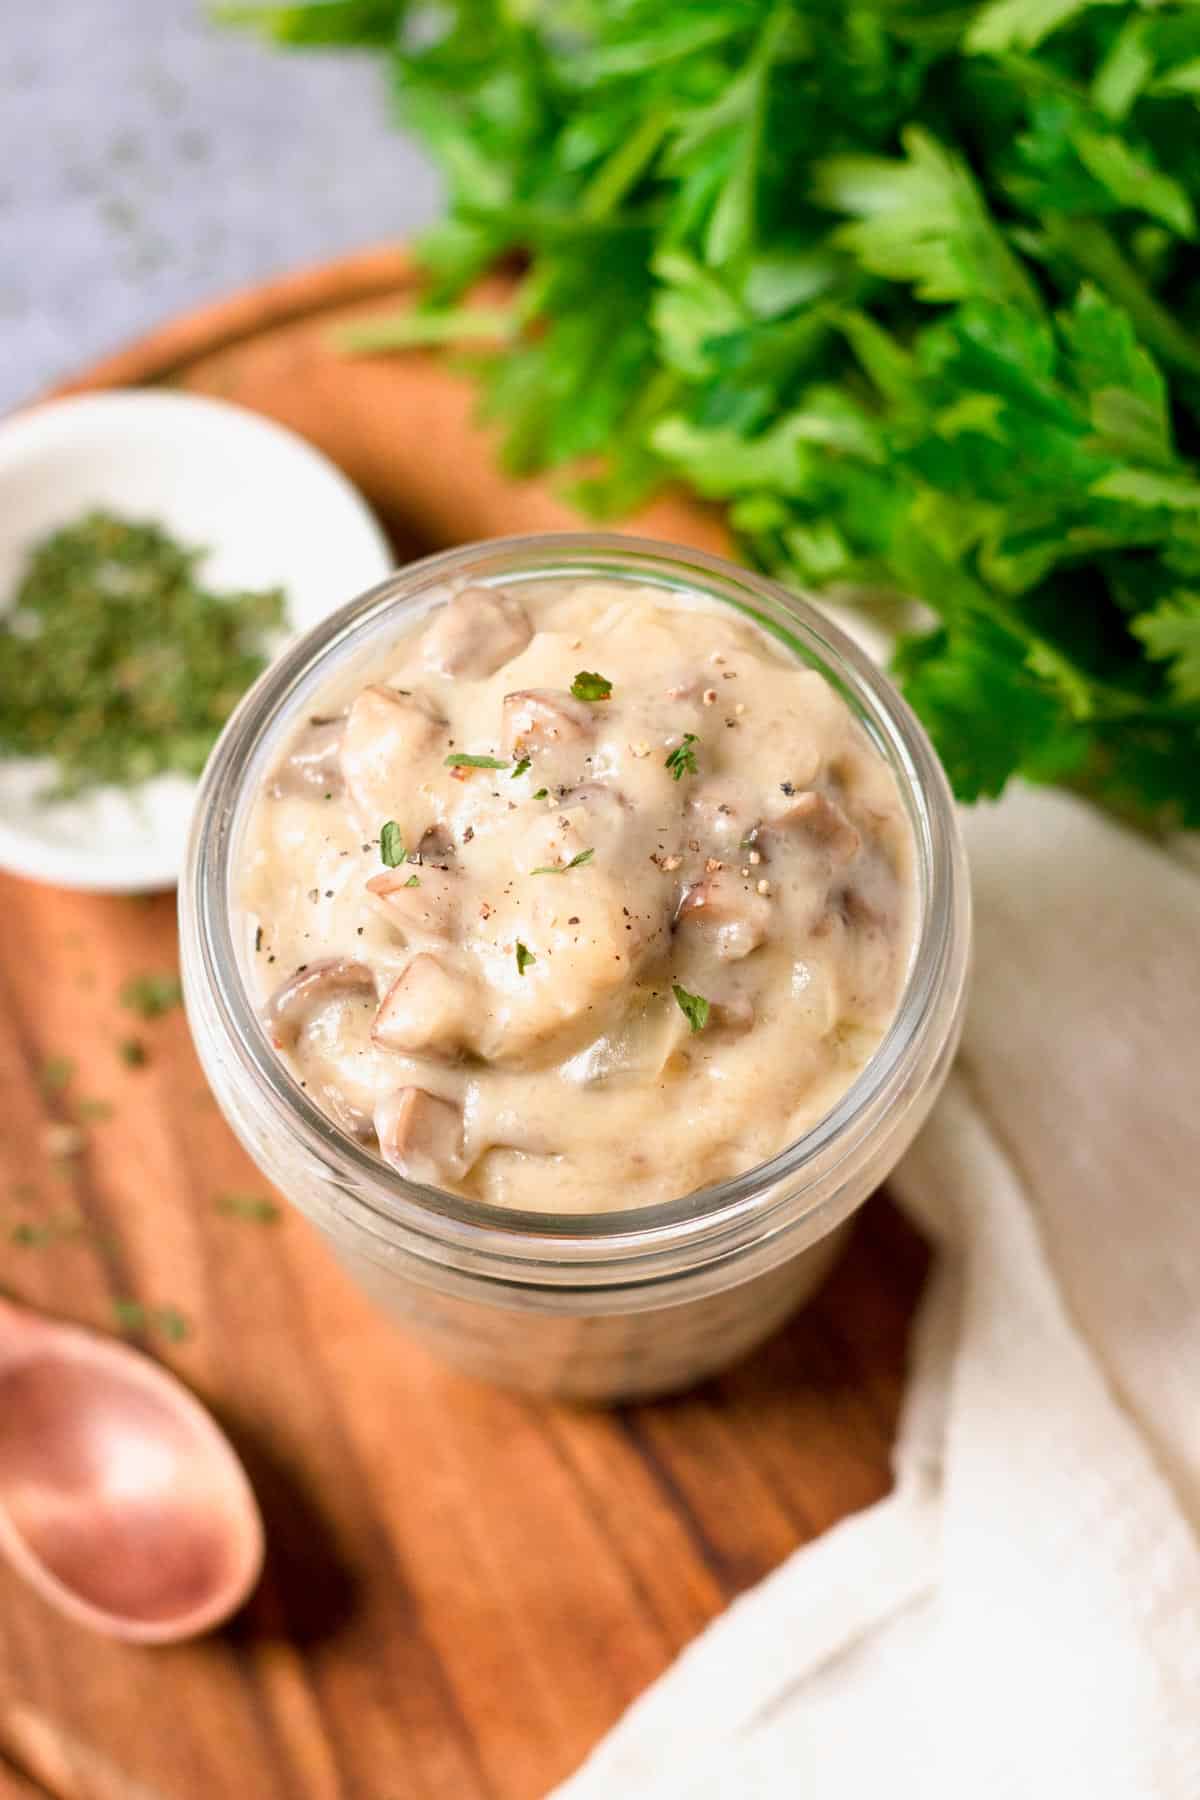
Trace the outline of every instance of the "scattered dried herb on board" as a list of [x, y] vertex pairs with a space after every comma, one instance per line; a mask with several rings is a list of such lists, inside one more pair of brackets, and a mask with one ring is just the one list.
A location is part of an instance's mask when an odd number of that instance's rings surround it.
[[[173, 973], [146, 973], [131, 978], [121, 987], [120, 998], [122, 1005], [139, 1014], [144, 1020], [154, 1020], [182, 1002], [182, 987], [178, 976]], [[144, 1060], [144, 1056], [133, 1060]]]
[[223, 1215], [262, 1224], [276, 1223], [280, 1217], [280, 1209], [274, 1201], [258, 1195], [236, 1192], [227, 1192], [216, 1196], [214, 1208]]
[[203, 551], [182, 546], [155, 522], [136, 522], [97, 510], [36, 544], [10, 610], [0, 615], [0, 757], [51, 757], [56, 771], [44, 798], [65, 799], [105, 783], [129, 786], [167, 771], [197, 775], [230, 710], [266, 663], [266, 637], [284, 623], [284, 595], [280, 589], [217, 594], [198, 580]]
[[135, 1299], [116, 1299], [113, 1304], [113, 1314], [115, 1322], [121, 1330], [131, 1332], [157, 1332], [171, 1342], [182, 1342], [190, 1336], [190, 1323], [182, 1312], [175, 1306], [148, 1307]]
[[6, 1228], [7, 1241], [14, 1246], [27, 1249], [42, 1249], [60, 1242], [79, 1238], [87, 1229], [85, 1221], [78, 1214], [60, 1214], [44, 1220], [21, 1219], [12, 1223]]

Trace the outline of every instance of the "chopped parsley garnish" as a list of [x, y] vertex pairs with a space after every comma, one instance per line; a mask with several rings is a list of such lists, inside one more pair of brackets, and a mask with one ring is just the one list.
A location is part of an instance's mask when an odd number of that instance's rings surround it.
[[89, 1122], [101, 1122], [111, 1117], [113, 1112], [112, 1102], [98, 1098], [83, 1098], [78, 1103], [78, 1113], [80, 1118]]
[[284, 594], [278, 589], [217, 594], [197, 576], [204, 553], [179, 543], [158, 524], [94, 511], [49, 534], [34, 546], [28, 566], [0, 623], [0, 757], [47, 757], [54, 766], [46, 800], [67, 798], [109, 783], [128, 788], [168, 771], [197, 776], [227, 716], [267, 661], [268, 638], [283, 624]]
[[706, 998], [689, 992], [677, 983], [672, 983], [672, 991], [677, 1003], [687, 1020], [692, 1033], [698, 1033], [704, 1030], [709, 1020], [710, 1012], [710, 1003]]
[[382, 862], [387, 866], [392, 868], [400, 866], [406, 861], [407, 851], [402, 839], [399, 825], [393, 820], [388, 820], [380, 829], [380, 854]]
[[665, 767], [669, 769], [675, 781], [679, 781], [685, 773], [694, 775], [699, 771], [693, 747], [699, 740], [695, 733], [685, 733], [681, 744], [668, 754], [665, 760]]
[[148, 1055], [145, 1045], [137, 1038], [128, 1038], [120, 1042], [118, 1046], [118, 1054], [121, 1060], [127, 1067], [134, 1068], [144, 1066], [148, 1060]]
[[258, 1195], [236, 1192], [226, 1192], [216, 1196], [215, 1209], [223, 1215], [260, 1223], [274, 1223], [280, 1218], [280, 1208], [273, 1200]]
[[524, 943], [518, 940], [516, 944], [516, 962], [519, 973], [523, 976], [529, 966], [537, 960], [535, 956]]
[[548, 874], [561, 874], [581, 866], [591, 861], [595, 854], [594, 848], [588, 848], [576, 854], [571, 860], [564, 864], [537, 867], [531, 872], [535, 875]]
[[182, 1002], [182, 989], [179, 977], [172, 973], [148, 973], [131, 978], [123, 986], [120, 992], [121, 1004], [148, 1020], [157, 1019]]
[[570, 691], [573, 697], [581, 701], [594, 703], [610, 699], [612, 692], [612, 682], [596, 672], [580, 671], [573, 680]]
[[531, 766], [531, 759], [527, 756], [521, 758], [512, 771], [510, 779], [515, 779], [525, 773]]
[[457, 753], [452, 753], [445, 758], [444, 766], [498, 770], [504, 770], [510, 766], [507, 760], [486, 756]]
[[405, 888], [411, 888], [420, 886], [420, 880], [418, 875], [414, 873], [403, 884]]
[[548, 789], [544, 787], [535, 792], [533, 796], [534, 800], [542, 799], [548, 797]]

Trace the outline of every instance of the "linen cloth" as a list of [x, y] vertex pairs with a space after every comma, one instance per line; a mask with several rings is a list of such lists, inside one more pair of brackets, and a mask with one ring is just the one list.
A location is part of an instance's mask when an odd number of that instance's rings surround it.
[[1181, 862], [1060, 793], [1020, 790], [964, 817], [976, 908], [976, 967], [961, 1055], [940, 1104], [891, 1183], [896, 1196], [938, 1248], [934, 1272], [918, 1316], [891, 1496], [805, 1547], [702, 1634], [558, 1793], [558, 1800], [871, 1800], [1200, 1800], [1200, 877]]

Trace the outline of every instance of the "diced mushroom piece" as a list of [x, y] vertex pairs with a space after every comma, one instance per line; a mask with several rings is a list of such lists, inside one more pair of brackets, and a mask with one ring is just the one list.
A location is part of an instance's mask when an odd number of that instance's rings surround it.
[[416, 1087], [402, 1087], [380, 1101], [375, 1110], [374, 1122], [381, 1154], [390, 1165], [407, 1178], [430, 1185], [459, 1180], [464, 1172], [462, 1112], [457, 1106]]
[[342, 791], [343, 785], [339, 757], [345, 719], [313, 717], [296, 736], [287, 754], [274, 773], [268, 790], [272, 798], [319, 794], [335, 795]]
[[701, 781], [688, 791], [686, 800], [688, 835], [697, 837], [706, 849], [711, 848], [718, 854], [732, 856], [753, 832], [756, 816], [746, 784], [737, 778], [718, 777]]
[[403, 932], [407, 941], [428, 940], [446, 944], [456, 935], [460, 920], [460, 882], [457, 876], [437, 867], [403, 864], [398, 869], [384, 871], [365, 884], [378, 909], [388, 922]]
[[447, 724], [427, 695], [378, 685], [366, 687], [356, 698], [347, 716], [339, 760], [346, 787], [364, 825], [377, 825], [397, 812], [414, 761], [429, 748]]
[[505, 695], [503, 703], [503, 736], [505, 753], [510, 757], [536, 753], [541, 750], [581, 741], [591, 734], [594, 724], [594, 712], [588, 703], [578, 701], [562, 689], [521, 690]]
[[474, 586], [465, 588], [434, 616], [423, 637], [423, 655], [427, 666], [449, 676], [476, 679], [490, 675], [525, 649], [532, 636], [532, 625], [522, 602], [504, 590]]
[[716, 955], [723, 960], [737, 960], [747, 956], [765, 941], [771, 912], [770, 902], [745, 881], [726, 871], [712, 874], [689, 889], [680, 904], [677, 917], [679, 923], [709, 932]]
[[389, 1049], [418, 1054], [455, 1056], [468, 1046], [471, 1023], [478, 1010], [471, 1003], [470, 984], [430, 953], [417, 954], [393, 984], [379, 1007], [372, 1033], [375, 1042]]
[[375, 978], [369, 966], [364, 963], [345, 959], [329, 959], [301, 968], [280, 986], [269, 1003], [266, 1016], [274, 1045], [281, 1050], [293, 1050], [305, 1025], [316, 1010], [338, 999], [358, 994], [374, 999], [376, 992]]
[[710, 1004], [709, 1028], [722, 1030], [732, 1036], [741, 1036], [750, 1030], [754, 1023], [755, 1014], [752, 1002], [745, 995], [736, 995], [724, 1000], [715, 1000]]
[[562, 792], [557, 807], [549, 818], [569, 821], [585, 847], [591, 848], [599, 855], [619, 856], [631, 830], [636, 824], [635, 815], [628, 799], [622, 790], [606, 782], [594, 781], [581, 784]]
[[331, 1065], [328, 1050], [308, 1028], [315, 1027], [319, 1013], [340, 1001], [357, 999], [373, 1007], [376, 997], [376, 983], [371, 969], [364, 963], [333, 958], [301, 969], [279, 987], [267, 1009], [266, 1018], [275, 1047], [294, 1057], [311, 1097], [339, 1127], [360, 1141], [369, 1142], [373, 1132], [372, 1117], [345, 1092], [339, 1070]]
[[417, 847], [417, 856], [419, 861], [436, 864], [444, 863], [446, 859], [454, 854], [457, 847], [447, 826], [440, 824], [435, 824], [428, 827], [420, 837]]
[[813, 789], [794, 795], [786, 808], [771, 819], [769, 830], [776, 833], [803, 834], [816, 846], [827, 852], [834, 863], [848, 863], [858, 852], [861, 841], [859, 833], [840, 807], [826, 795]]

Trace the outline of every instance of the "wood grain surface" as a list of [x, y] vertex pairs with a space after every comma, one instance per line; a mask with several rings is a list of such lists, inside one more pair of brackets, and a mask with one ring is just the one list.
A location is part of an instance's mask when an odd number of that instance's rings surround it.
[[[726, 1603], [802, 1543], [885, 1492], [909, 1316], [924, 1273], [924, 1248], [879, 1198], [863, 1213], [849, 1253], [814, 1304], [747, 1363], [681, 1400], [600, 1413], [537, 1403], [473, 1384], [444, 1370], [367, 1306], [298, 1216], [265, 1223], [222, 1213], [219, 1194], [267, 1192], [207, 1095], [179, 1008], [142, 1023], [118, 999], [128, 977], [177, 968], [174, 899], [96, 898], [0, 879], [0, 1281], [15, 1297], [107, 1330], [122, 1299], [179, 1311], [188, 1327], [180, 1341], [153, 1324], [141, 1340], [211, 1404], [244, 1455], [268, 1521], [269, 1566], [252, 1604], [225, 1632], [180, 1650], [114, 1646], [64, 1623], [0, 1567], [0, 1800], [226, 1800], [536, 1800], [574, 1767], [629, 1702]], [[172, 325], [70, 386], [170, 383], [236, 400], [292, 426], [331, 454], [368, 495], [404, 556], [470, 538], [579, 523], [545, 483], [509, 481], [496, 472], [463, 383], [422, 355], [344, 361], [329, 346], [330, 322], [410, 295], [414, 278], [403, 254], [386, 249], [249, 294]], [[721, 549], [719, 517], [668, 497], [635, 522], [639, 530]], [[127, 1067], [118, 1046], [133, 1035], [147, 1046], [145, 1066]], [[62, 1156], [62, 1125], [80, 1128], [78, 1152]]]

